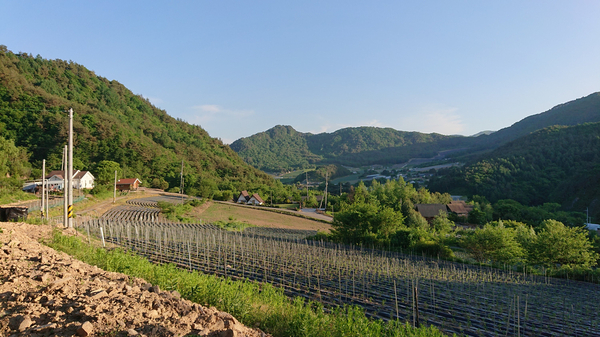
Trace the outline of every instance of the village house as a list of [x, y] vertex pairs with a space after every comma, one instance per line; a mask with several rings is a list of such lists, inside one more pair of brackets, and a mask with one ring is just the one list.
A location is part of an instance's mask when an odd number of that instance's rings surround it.
[[447, 204], [448, 211], [455, 214], [460, 217], [467, 217], [469, 213], [473, 210], [473, 205], [468, 205], [464, 202], [466, 201], [458, 200], [454, 200], [449, 204]]
[[235, 201], [237, 203], [247, 204], [250, 199], [250, 196], [247, 191], [243, 190], [245, 191], [241, 191], [240, 195], [238, 197]]
[[260, 196], [256, 193], [254, 193], [250, 198], [248, 202], [246, 203], [248, 204], [257, 206], [258, 205], [263, 205], [264, 203], [264, 202]]
[[447, 206], [444, 204], [416, 204], [415, 206], [417, 211], [429, 222], [431, 222], [434, 218], [440, 214], [440, 212], [444, 214], [447, 214]]
[[254, 193], [251, 197], [248, 192], [244, 190], [245, 191], [241, 191], [241, 192], [235, 201], [236, 203], [252, 205], [263, 205], [264, 203], [263, 199], [256, 193]]
[[129, 190], [133, 190], [133, 191], [137, 190], [139, 186], [142, 182], [137, 178], [126, 178], [122, 179], [119, 179], [116, 184], [116, 188], [120, 191]]
[[[72, 176], [74, 189], [92, 189], [94, 186], [94, 182], [95, 178], [89, 171], [85, 171], [75, 170]], [[51, 172], [46, 176], [49, 190], [60, 190], [64, 189], [64, 180], [65, 172], [61, 170], [57, 170]]]

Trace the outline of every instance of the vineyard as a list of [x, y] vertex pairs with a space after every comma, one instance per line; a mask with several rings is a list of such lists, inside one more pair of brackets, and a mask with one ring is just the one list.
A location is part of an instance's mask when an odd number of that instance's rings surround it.
[[446, 333], [455, 333], [468, 336], [600, 336], [600, 319], [595, 312], [600, 301], [600, 289], [598, 285], [449, 262], [421, 257], [305, 240], [312, 231], [252, 227], [240, 232], [225, 231], [214, 225], [169, 223], [159, 219], [156, 207], [149, 200], [142, 199], [108, 212], [102, 218], [83, 222], [81, 230], [99, 238], [102, 234], [105, 241], [124, 247], [159, 263], [175, 263], [181, 268], [201, 271], [235, 279], [246, 279], [270, 283], [279, 287], [290, 297], [298, 296], [323, 303], [328, 308], [345, 304], [357, 305], [363, 308], [368, 316], [385, 320], [394, 319], [436, 326]]

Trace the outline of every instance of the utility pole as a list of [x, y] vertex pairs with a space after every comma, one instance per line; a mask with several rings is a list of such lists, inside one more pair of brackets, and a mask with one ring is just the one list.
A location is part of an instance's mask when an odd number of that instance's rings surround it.
[[116, 201], [116, 193], [117, 177], [117, 170], [115, 170], [114, 186], [113, 197], [113, 205]]
[[328, 171], [326, 171], [326, 178], [325, 195], [325, 206], [324, 208], [326, 213], [327, 209], [327, 197], [328, 191], [327, 193], [328, 187]]
[[63, 161], [62, 165], [63, 171], [63, 205], [64, 203], [63, 225], [65, 228], [68, 227], [68, 191], [67, 187], [69, 179], [68, 180], [67, 167], [67, 159], [68, 145], [65, 145], [64, 149], [63, 150]]
[[44, 219], [45, 207], [45, 167], [46, 161], [44, 158], [43, 162], [42, 173], [42, 186], [41, 205], [41, 218]]
[[73, 171], [73, 110], [71, 107], [69, 110], [69, 126], [68, 149], [68, 174], [69, 178], [68, 183], [69, 196], [68, 205], [69, 205], [68, 210], [68, 227], [71, 228], [73, 227], [73, 195], [72, 191], [73, 185], [73, 181], [72, 177]]
[[184, 187], [183, 173], [184, 163], [182, 159], [181, 173], [180, 176], [180, 185], [181, 201], [182, 205], [184, 202], [184, 191], [183, 193]]

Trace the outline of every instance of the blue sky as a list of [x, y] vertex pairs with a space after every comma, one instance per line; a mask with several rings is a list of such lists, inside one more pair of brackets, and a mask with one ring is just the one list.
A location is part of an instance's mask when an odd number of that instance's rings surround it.
[[371, 126], [390, 127], [400, 130], [469, 135], [485, 130], [499, 130], [527, 116], [545, 111], [556, 105], [600, 90], [600, 1], [594, 1], [170, 1], [1, 1], [0, 42], [14, 52], [24, 52], [50, 59], [72, 60], [109, 79], [119, 81], [134, 92], [148, 98], [171, 115], [201, 126], [213, 136], [228, 142], [266, 130], [278, 124], [290, 125], [302, 132], [330, 132], [348, 126]]

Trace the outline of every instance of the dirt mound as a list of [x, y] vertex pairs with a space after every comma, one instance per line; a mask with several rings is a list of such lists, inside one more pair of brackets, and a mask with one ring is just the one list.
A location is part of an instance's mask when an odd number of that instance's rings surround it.
[[79, 261], [39, 243], [35, 240], [49, 233], [50, 227], [16, 223], [0, 223], [0, 320], [0, 336], [90, 336], [99, 335], [122, 336], [179, 336], [190, 335], [211, 336], [267, 336], [259, 330], [247, 328], [229, 314], [205, 307], [180, 298], [179, 293], [163, 291], [139, 278], [132, 278], [123, 274], [107, 272]]

